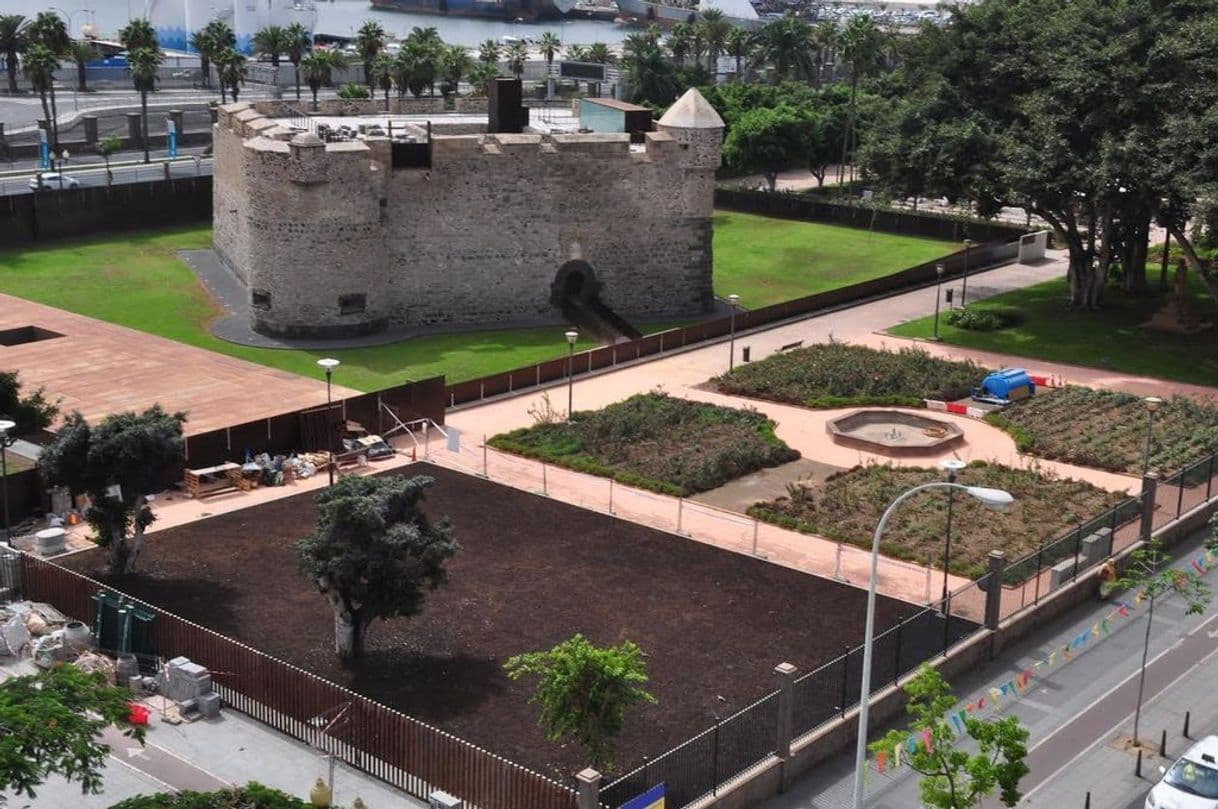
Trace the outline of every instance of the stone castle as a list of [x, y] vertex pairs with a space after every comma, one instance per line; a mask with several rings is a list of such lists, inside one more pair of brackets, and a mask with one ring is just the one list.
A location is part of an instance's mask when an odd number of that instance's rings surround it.
[[561, 323], [563, 301], [572, 296], [607, 307], [623, 318], [655, 319], [699, 314], [712, 306], [712, 226], [714, 173], [720, 162], [723, 122], [697, 90], [689, 90], [636, 145], [626, 133], [541, 134], [534, 132], [487, 134], [483, 125], [407, 125], [419, 142], [406, 144], [375, 136], [359, 141], [325, 143], [311, 132], [300, 133], [246, 103], [221, 106], [214, 134], [214, 247], [249, 289], [253, 330], [272, 336], [317, 338], [371, 334], [384, 329]]

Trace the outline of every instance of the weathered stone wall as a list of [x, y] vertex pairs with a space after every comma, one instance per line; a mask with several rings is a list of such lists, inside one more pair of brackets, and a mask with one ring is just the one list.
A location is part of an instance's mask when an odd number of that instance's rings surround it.
[[718, 161], [721, 132], [682, 131], [649, 133], [644, 149], [631, 149], [627, 134], [557, 135], [433, 135], [431, 168], [392, 169], [388, 140], [325, 144], [306, 134], [287, 142], [288, 132], [238, 104], [223, 110], [216, 136], [215, 246], [250, 285], [255, 329], [275, 334], [344, 334], [378, 329], [389, 323], [406, 326], [560, 321], [554, 288], [561, 269], [576, 266], [586, 285], [595, 285], [602, 301], [628, 318], [678, 316], [698, 313], [711, 305], [711, 224], [714, 166]]

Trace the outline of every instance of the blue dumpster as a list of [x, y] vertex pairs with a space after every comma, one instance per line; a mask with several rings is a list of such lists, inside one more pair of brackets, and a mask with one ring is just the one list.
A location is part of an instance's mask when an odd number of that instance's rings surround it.
[[972, 398], [977, 401], [999, 404], [1006, 404], [1035, 395], [1035, 383], [1023, 368], [1011, 368], [993, 372], [987, 375], [979, 388], [974, 389]]

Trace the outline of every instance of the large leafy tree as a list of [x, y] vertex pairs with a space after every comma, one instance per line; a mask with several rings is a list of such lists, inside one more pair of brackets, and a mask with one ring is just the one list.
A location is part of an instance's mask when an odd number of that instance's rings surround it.
[[372, 63], [375, 58], [384, 48], [386, 37], [386, 33], [383, 27], [377, 22], [373, 20], [366, 20], [356, 32], [354, 43], [357, 51], [364, 64], [365, 83], [371, 90], [373, 87]]
[[0, 371], [0, 418], [11, 420], [17, 424], [13, 432], [14, 435], [29, 435], [49, 426], [58, 412], [58, 405], [46, 398], [44, 389], [40, 388], [24, 396], [21, 395], [22, 384], [17, 372]]
[[98, 737], [108, 726], [117, 725], [128, 735], [143, 744], [145, 730], [128, 724], [131, 696], [128, 691], [108, 684], [101, 672], [86, 673], [72, 666], [62, 665], [37, 674], [12, 677], [0, 683], [0, 791], [36, 797], [36, 788], [53, 774], [80, 783], [83, 793], [100, 794], [103, 784], [103, 771], [110, 749]]
[[614, 759], [614, 740], [623, 727], [627, 713], [634, 705], [656, 702], [655, 698], [642, 687], [648, 680], [643, 653], [637, 645], [628, 640], [611, 647], [597, 647], [579, 633], [549, 650], [518, 655], [509, 659], [504, 667], [510, 678], [537, 677], [537, 686], [530, 701], [541, 705], [540, 724], [551, 741], [559, 741], [569, 737], [583, 746], [593, 767], [611, 767]]
[[759, 107], [749, 110], [733, 123], [724, 144], [724, 160], [730, 167], [743, 172], [759, 172], [764, 175], [770, 191], [775, 191], [777, 175], [782, 171], [805, 164], [808, 150], [808, 123], [806, 117], [790, 107], [781, 106], [776, 108]]
[[28, 28], [29, 22], [25, 16], [20, 14], [5, 14], [0, 16], [0, 50], [4, 55], [9, 94], [16, 95], [19, 91], [17, 82], [18, 66], [20, 57], [24, 52], [28, 44]]
[[312, 533], [297, 543], [299, 571], [328, 599], [335, 617], [335, 650], [341, 659], [353, 659], [363, 653], [367, 627], [378, 618], [409, 617], [422, 611], [427, 590], [440, 586], [447, 579], [446, 563], [459, 550], [446, 519], [433, 523], [421, 509], [426, 490], [435, 480], [424, 476], [361, 477], [347, 474], [317, 496], [317, 523]]
[[[890, 731], [881, 739], [869, 745], [874, 755], [891, 757], [896, 746], [901, 745], [903, 758], [913, 770], [921, 775], [920, 788], [921, 805], [935, 809], [971, 809], [998, 790], [1003, 806], [1013, 807], [1020, 801], [1019, 782], [1030, 771], [1026, 763], [1028, 732], [1014, 715], [979, 720], [970, 716], [963, 720], [966, 735], [976, 747], [976, 752], [961, 749], [946, 717], [958, 701], [937, 669], [923, 663], [916, 676], [903, 688], [908, 696], [906, 711], [910, 721], [907, 729]], [[917, 744], [906, 746], [911, 736]]]
[[169, 477], [177, 471], [183, 457], [182, 413], [168, 414], [157, 405], [141, 413], [127, 412], [109, 416], [93, 427], [78, 411], [69, 415], [51, 443], [47, 445], [39, 460], [39, 466], [48, 484], [67, 486], [72, 492], [88, 494], [91, 504], [84, 516], [93, 529], [98, 545], [109, 550], [111, 572], [118, 574], [134, 572], [146, 528], [156, 519], [147, 506], [147, 496], [165, 487]]

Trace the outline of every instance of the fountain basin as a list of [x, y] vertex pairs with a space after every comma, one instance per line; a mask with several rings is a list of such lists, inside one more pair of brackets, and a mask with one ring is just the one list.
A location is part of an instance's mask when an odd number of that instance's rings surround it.
[[964, 433], [956, 424], [909, 412], [892, 410], [860, 410], [829, 420], [825, 427], [836, 443], [894, 457], [933, 454], [963, 442]]

